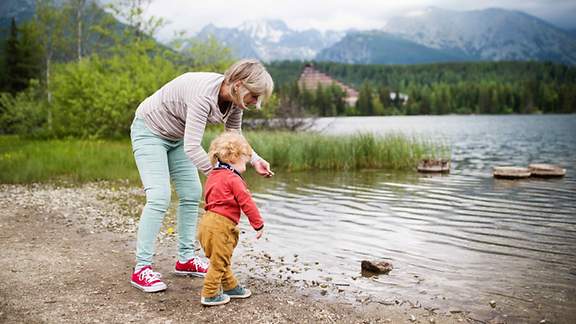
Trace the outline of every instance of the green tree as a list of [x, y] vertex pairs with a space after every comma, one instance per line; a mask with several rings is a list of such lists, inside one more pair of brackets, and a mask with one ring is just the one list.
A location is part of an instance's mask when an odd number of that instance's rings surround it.
[[85, 26], [87, 6], [87, 0], [67, 0], [67, 1], [64, 7], [65, 12], [70, 14], [73, 24], [73, 33], [75, 37], [75, 52], [77, 61], [81, 60], [84, 54], [85, 50], [83, 45], [85, 40]]
[[64, 33], [64, 27], [67, 21], [67, 17], [57, 8], [52, 0], [36, 0], [36, 4], [35, 27], [38, 31], [39, 41], [42, 48], [43, 56], [43, 69], [46, 97], [49, 104], [51, 103], [51, 95], [50, 84], [53, 59], [56, 52], [64, 51], [66, 40]]
[[373, 112], [374, 115], [385, 115], [386, 112], [382, 103], [379, 96], [373, 96], [372, 100]]
[[189, 40], [190, 44], [189, 47], [182, 52], [183, 54], [191, 59], [191, 63], [196, 69], [204, 71], [209, 71], [224, 72], [234, 61], [232, 54], [231, 49], [227, 47], [221, 46], [215, 37], [211, 35], [206, 41], [193, 38]]
[[10, 33], [5, 46], [5, 74], [4, 78], [5, 90], [13, 94], [23, 90], [26, 88], [28, 80], [23, 74], [21, 69], [22, 69], [18, 31], [15, 18], [13, 17], [11, 21]]
[[182, 72], [179, 68], [159, 55], [151, 57], [145, 53], [135, 51], [104, 58], [94, 55], [84, 58], [78, 63], [70, 63], [59, 66], [54, 75], [53, 84], [53, 130], [55, 135], [59, 137], [68, 136], [92, 138], [111, 137], [124, 137], [128, 135], [129, 127], [136, 109], [142, 100], [154, 92], [164, 84]]
[[360, 88], [357, 105], [357, 109], [360, 114], [366, 116], [370, 116], [374, 114], [373, 99], [372, 92], [372, 88], [368, 82], [364, 82]]
[[346, 106], [344, 99], [346, 95], [347, 94], [343, 91], [341, 87], [336, 85], [332, 85], [329, 89], [332, 109], [332, 113], [331, 115], [341, 116], [345, 114]]
[[0, 93], [0, 134], [18, 134], [22, 136], [46, 136], [45, 128], [47, 119], [47, 111], [45, 106], [45, 102], [42, 98], [42, 90], [37, 80], [32, 80], [29, 84], [28, 88], [15, 94], [5, 93]]
[[315, 101], [314, 105], [317, 109], [320, 116], [329, 116], [333, 115], [332, 109], [331, 102], [328, 92], [329, 92], [329, 88], [322, 87], [322, 85], [318, 85], [315, 92]]
[[6, 62], [5, 73], [3, 73], [3, 78], [4, 90], [14, 94], [27, 88], [30, 80], [34, 78], [39, 78], [41, 49], [37, 42], [37, 38], [30, 28], [30, 24], [26, 24], [21, 27], [17, 27], [15, 19], [13, 17], [9, 38], [7, 39], [4, 53], [6, 58]]
[[385, 86], [381, 86], [378, 90], [378, 95], [380, 102], [385, 110], [391, 106], [390, 93], [390, 92], [389, 88]]
[[137, 43], [142, 42], [150, 43], [151, 38], [165, 23], [164, 19], [159, 17], [146, 15], [146, 11], [152, 0], [115, 0], [107, 6], [113, 12], [115, 16], [126, 22], [126, 23], [130, 28], [124, 29], [124, 39]]

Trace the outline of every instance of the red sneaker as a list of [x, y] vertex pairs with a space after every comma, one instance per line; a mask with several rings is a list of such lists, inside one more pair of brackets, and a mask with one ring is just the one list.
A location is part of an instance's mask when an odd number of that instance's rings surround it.
[[133, 273], [131, 277], [131, 284], [135, 287], [144, 291], [145, 292], [155, 292], [162, 291], [167, 289], [167, 285], [160, 280], [161, 274], [157, 272], [154, 272], [150, 266], [145, 266], [138, 271]]
[[185, 262], [187, 263], [182, 263], [177, 260], [175, 267], [175, 274], [180, 275], [190, 276], [205, 277], [209, 266], [208, 262], [203, 262], [199, 257], [195, 257]]

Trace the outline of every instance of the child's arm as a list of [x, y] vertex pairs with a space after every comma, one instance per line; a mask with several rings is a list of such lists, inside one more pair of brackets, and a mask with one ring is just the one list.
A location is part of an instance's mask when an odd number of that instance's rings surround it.
[[230, 184], [233, 193], [242, 210], [247, 216], [252, 227], [258, 232], [257, 235], [258, 239], [262, 234], [262, 230], [264, 225], [263, 220], [256, 205], [253, 200], [250, 193], [247, 188], [245, 184], [240, 177], [235, 177], [231, 179]]

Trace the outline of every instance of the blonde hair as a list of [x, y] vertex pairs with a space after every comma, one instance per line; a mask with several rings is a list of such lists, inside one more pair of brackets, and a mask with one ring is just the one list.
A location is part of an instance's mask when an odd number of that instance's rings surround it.
[[211, 142], [208, 155], [213, 166], [219, 160], [225, 163], [236, 163], [243, 156], [251, 157], [253, 151], [246, 139], [239, 133], [230, 131], [223, 133], [218, 136]]
[[[224, 82], [230, 86], [232, 95], [244, 110], [246, 107], [243, 99], [245, 95], [250, 93], [259, 97], [256, 104], [256, 110], [261, 108], [262, 101], [267, 99], [271, 96], [274, 86], [272, 78], [263, 65], [258, 60], [252, 59], [243, 59], [233, 64], [224, 74]], [[235, 89], [234, 84], [239, 82], [240, 84], [238, 91]]]

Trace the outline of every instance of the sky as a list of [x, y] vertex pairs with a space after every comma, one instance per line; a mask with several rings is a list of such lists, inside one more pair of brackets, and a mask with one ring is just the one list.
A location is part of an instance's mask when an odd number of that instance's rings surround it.
[[248, 20], [273, 19], [283, 20], [291, 28], [297, 30], [312, 28], [323, 30], [372, 29], [382, 27], [388, 18], [408, 14], [429, 7], [461, 11], [484, 9], [494, 7], [522, 11], [545, 20], [561, 28], [576, 29], [576, 0], [382, 0], [202, 0], [152, 0], [146, 10], [146, 14], [164, 18], [169, 23], [158, 32], [158, 39], [165, 40], [173, 37], [175, 32], [184, 31], [187, 35], [191, 36], [207, 24], [211, 23], [219, 27], [235, 27]]

